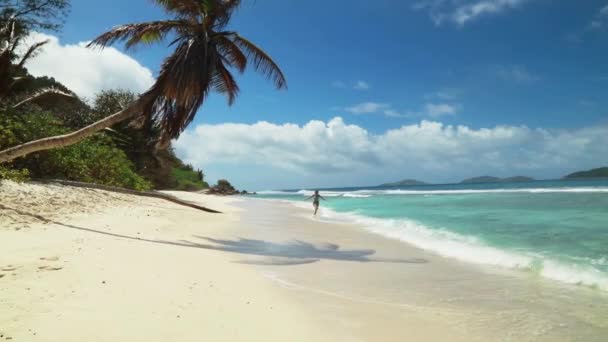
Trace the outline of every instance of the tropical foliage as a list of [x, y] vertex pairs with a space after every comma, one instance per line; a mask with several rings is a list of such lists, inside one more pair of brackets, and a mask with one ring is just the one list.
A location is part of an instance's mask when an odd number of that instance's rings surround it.
[[182, 163], [174, 154], [170, 147], [170, 141], [178, 136], [193, 119], [209, 93], [214, 91], [225, 95], [231, 105], [240, 91], [232, 71], [243, 72], [249, 65], [272, 81], [278, 89], [286, 88], [285, 78], [278, 66], [263, 50], [236, 32], [227, 30], [232, 15], [240, 4], [240, 0], [155, 0], [172, 18], [167, 20], [119, 26], [93, 40], [89, 46], [105, 47], [116, 42], [124, 42], [127, 49], [168, 39], [174, 50], [165, 60], [156, 81], [150, 89], [141, 95], [119, 90], [101, 92], [91, 105], [83, 102], [68, 89], [51, 78], [44, 77], [36, 78], [27, 73], [27, 62], [43, 48], [46, 42], [36, 42], [28, 46], [23, 45], [24, 39], [33, 30], [58, 30], [69, 8], [69, 0], [0, 0], [0, 162], [12, 162], [2, 166], [0, 177], [53, 177], [123, 186], [137, 189], [158, 188], [200, 189], [207, 186], [202, 172]]
[[[140, 190], [149, 189], [152, 184], [136, 173], [133, 164], [123, 150], [119, 149], [109, 136], [105, 134], [99, 134], [74, 145], [64, 148], [34, 153], [13, 162], [12, 169], [4, 168], [4, 172], [0, 172], [0, 178], [8, 178], [20, 181], [29, 176], [35, 178], [47, 178], [72, 180], [124, 187]], [[50, 135], [60, 134], [72, 129], [57, 116], [53, 110], [45, 109], [37, 105], [29, 105], [21, 110], [0, 110], [0, 146], [5, 146]]]
[[233, 31], [226, 30], [234, 11], [240, 6], [240, 0], [155, 0], [172, 18], [168, 20], [123, 25], [117, 27], [93, 40], [88, 46], [104, 47], [117, 42], [124, 42], [127, 50], [140, 45], [153, 43], [171, 39], [170, 46], [175, 46], [173, 53], [164, 60], [157, 79], [152, 87], [125, 108], [103, 119], [69, 134], [37, 140], [13, 147], [0, 152], [0, 162], [7, 161], [35, 152], [74, 144], [97, 132], [123, 121], [135, 119], [137, 126], [150, 133], [154, 129], [158, 134], [156, 144], [160, 147], [167, 147], [172, 139], [178, 137], [192, 120], [209, 93], [213, 91], [226, 95], [229, 105], [234, 102], [239, 92], [239, 87], [231, 71], [244, 72], [249, 64], [257, 71], [274, 82], [277, 89], [286, 88], [286, 81], [282, 72], [269, 55], [250, 41]]

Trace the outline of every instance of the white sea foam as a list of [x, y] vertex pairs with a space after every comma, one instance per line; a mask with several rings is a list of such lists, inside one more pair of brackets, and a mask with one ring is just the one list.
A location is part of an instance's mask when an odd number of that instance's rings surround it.
[[[398, 189], [392, 190], [375, 190], [337, 191], [321, 191], [322, 196], [335, 197], [365, 198], [377, 195], [449, 195], [472, 194], [512, 193], [608, 193], [608, 187], [597, 187], [579, 188], [574, 187], [570, 188], [532, 188], [510, 189], [458, 189], [450, 190], [446, 189], [440, 190], [402, 190]], [[310, 190], [300, 190], [296, 192], [282, 191], [261, 191], [257, 194], [264, 195], [287, 196], [310, 196], [315, 192]]]
[[[471, 263], [492, 265], [507, 268], [520, 269], [537, 273], [542, 277], [570, 284], [586, 285], [608, 291], [608, 274], [602, 272], [589, 265], [561, 262], [546, 257], [538, 254], [510, 251], [489, 246], [477, 238], [458, 234], [442, 229], [434, 229], [412, 220], [402, 219], [380, 219], [363, 216], [355, 213], [339, 213], [328, 208], [322, 208], [319, 217], [323, 220], [356, 223], [371, 232], [390, 238], [402, 241], [445, 257], [452, 258]], [[309, 209], [307, 203], [291, 201], [294, 206]]]
[[447, 190], [366, 190], [360, 190], [356, 193], [387, 195], [405, 195], [434, 194], [443, 194], [447, 195], [454, 194], [474, 194], [497, 193], [608, 193], [608, 187], [594, 187], [590, 188], [532, 188], [510, 189], [469, 189]]
[[[268, 190], [264, 191], [260, 191], [256, 194], [263, 195], [286, 196], [303, 196], [308, 197], [315, 193], [314, 191], [306, 190], [300, 190], [296, 192], [292, 191], [281, 191]], [[355, 192], [348, 192], [328, 191], [324, 191], [320, 194], [325, 197], [338, 197], [363, 198], [367, 198], [373, 196], [370, 194], [363, 194]]]
[[286, 195], [284, 196], [291, 195], [295, 195], [298, 193], [292, 192], [283, 191], [273, 190], [266, 190], [262, 191], [258, 191], [257, 194], [260, 195]]
[[373, 195], [368, 195], [352, 193], [346, 193], [342, 195], [343, 197], [358, 198], [367, 198], [372, 196]]

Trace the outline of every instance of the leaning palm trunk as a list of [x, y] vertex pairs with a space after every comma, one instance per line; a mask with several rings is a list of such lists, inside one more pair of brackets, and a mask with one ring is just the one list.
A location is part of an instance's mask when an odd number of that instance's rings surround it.
[[79, 142], [94, 134], [99, 131], [131, 118], [141, 112], [140, 106], [140, 102], [136, 101], [131, 105], [123, 110], [74, 132], [62, 135], [40, 139], [13, 147], [0, 152], [0, 163], [10, 162], [14, 159], [39, 151], [68, 146]]

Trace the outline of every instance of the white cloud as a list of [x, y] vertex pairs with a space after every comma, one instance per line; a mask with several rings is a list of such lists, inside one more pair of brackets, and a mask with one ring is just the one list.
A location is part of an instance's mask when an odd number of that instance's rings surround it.
[[457, 115], [456, 114], [458, 110], [456, 106], [448, 104], [439, 104], [427, 103], [425, 106], [425, 113], [432, 118], [437, 118], [443, 116]]
[[[358, 80], [352, 85], [352, 89], [359, 90], [367, 90], [371, 88], [370, 84], [362, 80]], [[332, 87], [339, 88], [339, 89], [350, 88], [351, 86], [342, 81], [334, 81], [331, 83]]]
[[389, 103], [365, 102], [343, 109], [346, 111], [353, 114], [383, 114], [388, 117], [395, 118], [403, 118], [426, 117], [437, 118], [443, 116], [456, 115], [461, 106], [457, 104], [435, 103], [426, 103], [421, 111], [415, 112], [410, 111], [402, 112], [395, 110]]
[[127, 89], [137, 92], [143, 92], [153, 84], [154, 79], [151, 71], [129, 56], [112, 47], [108, 47], [103, 50], [86, 48], [87, 41], [74, 44], [62, 44], [56, 36], [39, 33], [33, 33], [28, 37], [27, 42], [36, 42], [49, 39], [49, 43], [45, 45], [41, 53], [30, 61], [26, 66], [30, 73], [35, 76], [48, 76], [54, 78], [82, 97], [91, 98], [101, 90], [118, 88]]
[[496, 75], [500, 78], [506, 81], [510, 81], [526, 83], [531, 82], [539, 81], [541, 78], [528, 70], [524, 66], [516, 65], [510, 66], [498, 66], [495, 71]]
[[430, 16], [434, 23], [438, 26], [446, 22], [451, 22], [462, 26], [471, 21], [483, 16], [494, 14], [498, 14], [508, 10], [513, 9], [530, 0], [463, 0], [459, 1], [449, 0], [421, 0], [412, 7], [417, 10], [428, 10]]
[[367, 82], [359, 80], [356, 84], [355, 83], [354, 89], [359, 90], [366, 90], [370, 89], [370, 86]]
[[590, 28], [593, 29], [601, 29], [603, 27], [603, 23], [601, 21], [597, 20], [592, 20], [592, 22], [590, 24]]
[[606, 6], [600, 9], [595, 17], [591, 22], [589, 25], [591, 29], [602, 29], [608, 27], [608, 5], [606, 5]]
[[[271, 123], [200, 125], [184, 133], [175, 143], [179, 155], [197, 167], [211, 170], [217, 165], [233, 165], [235, 182], [249, 185], [247, 178], [265, 179], [267, 186], [279, 186], [273, 179], [287, 176], [286, 184], [296, 187], [311, 181], [319, 182], [318, 175], [329, 186], [344, 185], [344, 177], [349, 177], [354, 184], [374, 184], [369, 177], [393, 177], [397, 179], [406, 175], [428, 181], [451, 181], [466, 177], [488, 174], [503, 176], [519, 174], [543, 177], [562, 175], [575, 169], [592, 167], [608, 163], [608, 125], [568, 130], [533, 129], [523, 126], [500, 126], [476, 129], [465, 126], [454, 126], [427, 120], [374, 134], [359, 126], [346, 124], [341, 118], [337, 117], [327, 122], [311, 121], [304, 125]], [[265, 171], [256, 177], [253, 172], [243, 173], [244, 168], [253, 170], [261, 168]]]
[[345, 112], [346, 111], [353, 114], [368, 114], [377, 113], [382, 110], [389, 109], [390, 105], [385, 103], [369, 102], [365, 102], [349, 107], [345, 108]]

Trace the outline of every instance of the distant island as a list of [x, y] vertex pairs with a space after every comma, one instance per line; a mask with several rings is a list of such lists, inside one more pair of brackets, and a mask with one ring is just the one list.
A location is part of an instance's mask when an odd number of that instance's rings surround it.
[[464, 180], [459, 183], [463, 184], [486, 183], [506, 183], [525, 182], [534, 181], [534, 179], [529, 177], [522, 176], [518, 176], [505, 178], [501, 178], [489, 176], [483, 176], [479, 177], [476, 177]]
[[396, 182], [381, 184], [380, 186], [386, 187], [393, 186], [406, 186], [420, 185], [424, 185], [429, 184], [421, 181], [410, 179], [407, 179]]
[[564, 179], [579, 179], [600, 178], [608, 178], [608, 167], [601, 167], [603, 168], [598, 168], [586, 171], [581, 171], [570, 174], [564, 177]]

